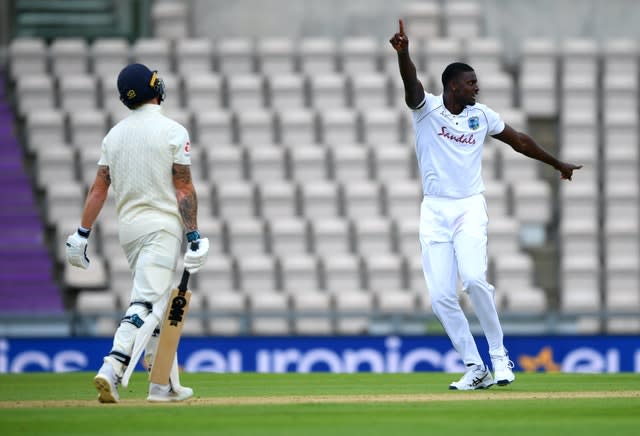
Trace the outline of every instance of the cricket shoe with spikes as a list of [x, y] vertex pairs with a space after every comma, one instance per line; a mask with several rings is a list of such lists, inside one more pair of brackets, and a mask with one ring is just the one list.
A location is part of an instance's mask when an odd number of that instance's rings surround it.
[[492, 364], [494, 372], [494, 376], [497, 385], [501, 386], [505, 386], [511, 383], [515, 380], [515, 376], [512, 370], [514, 363], [510, 360], [506, 350], [504, 356], [491, 356]]
[[458, 382], [452, 382], [449, 386], [449, 390], [470, 390], [485, 389], [491, 387], [493, 384], [493, 379], [490, 372], [484, 364], [472, 365]]
[[147, 399], [150, 402], [176, 402], [183, 401], [192, 397], [193, 395], [193, 391], [190, 387], [180, 386], [174, 387], [170, 384], [162, 385], [163, 384], [150, 383], [149, 392]]
[[117, 403], [119, 400], [119, 394], [117, 388], [119, 382], [119, 378], [116, 373], [113, 367], [109, 362], [105, 361], [94, 378], [94, 385], [98, 392], [98, 401], [101, 403]]

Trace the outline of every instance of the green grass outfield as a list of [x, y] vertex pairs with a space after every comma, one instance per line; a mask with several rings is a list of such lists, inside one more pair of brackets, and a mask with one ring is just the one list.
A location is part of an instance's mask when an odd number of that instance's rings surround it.
[[183, 374], [182, 383], [195, 388], [195, 398], [186, 403], [170, 404], [150, 404], [145, 401], [147, 384], [143, 373], [135, 373], [129, 387], [121, 390], [121, 403], [108, 405], [98, 404], [92, 382], [93, 373], [33, 374], [0, 375], [0, 435], [154, 435], [294, 435], [298, 436], [371, 435], [399, 436], [412, 435], [483, 435], [544, 436], [549, 435], [612, 436], [640, 434], [640, 374], [517, 374], [516, 383], [506, 387], [495, 386], [485, 391], [459, 392], [447, 390], [448, 383], [457, 378], [457, 374], [429, 373], [401, 374]]

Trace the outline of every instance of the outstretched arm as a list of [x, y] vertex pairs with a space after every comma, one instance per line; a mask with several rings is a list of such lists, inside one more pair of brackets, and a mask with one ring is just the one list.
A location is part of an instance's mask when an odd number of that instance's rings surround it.
[[564, 162], [559, 160], [550, 154], [537, 144], [534, 139], [524, 133], [517, 131], [506, 124], [504, 130], [493, 137], [511, 146], [516, 151], [526, 156], [548, 164], [560, 172], [562, 179], [571, 180], [574, 170], [582, 168], [582, 165], [576, 165]]
[[405, 91], [405, 101], [408, 106], [413, 109], [417, 108], [420, 103], [424, 100], [424, 87], [418, 79], [415, 65], [410, 56], [408, 47], [409, 43], [408, 38], [404, 32], [403, 20], [399, 19], [399, 30], [390, 40], [392, 47], [396, 50], [398, 57], [399, 68]]

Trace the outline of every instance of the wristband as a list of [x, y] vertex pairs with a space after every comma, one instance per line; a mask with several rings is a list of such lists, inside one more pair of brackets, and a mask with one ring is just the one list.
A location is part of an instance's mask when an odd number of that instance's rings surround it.
[[192, 230], [194, 231], [191, 231], [186, 234], [187, 240], [189, 242], [193, 242], [201, 238], [201, 237], [200, 233], [196, 230]]
[[87, 229], [82, 227], [79, 227], [77, 231], [78, 235], [86, 239], [88, 238], [91, 232], [91, 229]]

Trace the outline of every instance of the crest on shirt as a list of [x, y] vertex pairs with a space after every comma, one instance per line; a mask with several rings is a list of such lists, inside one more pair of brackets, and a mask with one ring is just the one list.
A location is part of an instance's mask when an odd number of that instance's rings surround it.
[[187, 141], [184, 146], [184, 150], [185, 154], [189, 155], [191, 148], [190, 143], [191, 142]]
[[472, 130], [476, 130], [478, 129], [480, 124], [479, 122], [479, 118], [478, 116], [474, 116], [468, 119], [468, 125]]

